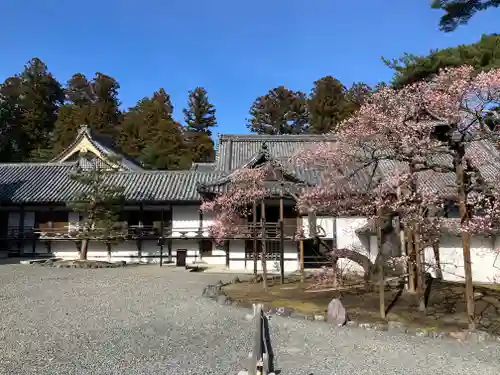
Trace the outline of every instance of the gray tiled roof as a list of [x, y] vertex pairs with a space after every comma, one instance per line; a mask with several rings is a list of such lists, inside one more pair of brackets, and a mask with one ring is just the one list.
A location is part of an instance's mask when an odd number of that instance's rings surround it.
[[[83, 186], [69, 177], [75, 168], [75, 163], [17, 163], [15, 164], [0, 164], [0, 201], [6, 203], [63, 203], [74, 197], [77, 192], [82, 191]], [[132, 201], [166, 202], [171, 201], [197, 201], [201, 199], [197, 191], [198, 184], [208, 182], [220, 177], [220, 173], [212, 172], [186, 171], [127, 171], [114, 174], [109, 176], [109, 183], [125, 187], [124, 193], [127, 200]]]
[[270, 155], [277, 159], [288, 158], [305, 145], [314, 142], [334, 141], [332, 137], [324, 135], [259, 135], [252, 134], [248, 135], [220, 135], [216, 155], [216, 169], [225, 172], [229, 172], [239, 168], [250, 161], [261, 149], [263, 142], [267, 145]]
[[138, 171], [145, 170], [141, 167], [139, 162], [128, 156], [119, 153], [115, 148], [112, 140], [107, 137], [97, 135], [93, 133], [87, 125], [81, 125], [81, 126], [74, 141], [62, 152], [51, 161], [53, 162], [57, 162], [67, 156], [70, 151], [85, 137], [89, 140], [92, 145], [105, 155], [118, 159], [119, 163], [124, 170]]
[[193, 162], [190, 169], [193, 170], [202, 171], [207, 172], [216, 170], [215, 169], [215, 163], [207, 163], [197, 162]]

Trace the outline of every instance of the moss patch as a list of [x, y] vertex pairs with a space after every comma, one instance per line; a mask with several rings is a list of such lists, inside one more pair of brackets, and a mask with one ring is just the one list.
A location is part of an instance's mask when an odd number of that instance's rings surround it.
[[[290, 307], [300, 312], [309, 314], [325, 312], [330, 301], [334, 298], [340, 298], [352, 320], [363, 322], [380, 322], [379, 295], [377, 291], [370, 291], [358, 284], [344, 290], [334, 290], [326, 288], [319, 291], [313, 291], [311, 281], [301, 283], [298, 279], [291, 278], [283, 285], [276, 281], [270, 281], [269, 292], [264, 292], [262, 285], [245, 282], [224, 286], [225, 293], [234, 300], [249, 303], [267, 303], [274, 307]], [[385, 306], [390, 308], [387, 312], [387, 319], [401, 322], [411, 327], [419, 327], [430, 331], [445, 330], [459, 330], [467, 328], [467, 318], [464, 294], [464, 288], [462, 284], [433, 280], [430, 289], [426, 313], [419, 311], [419, 305], [417, 295], [401, 291], [397, 286], [387, 286], [385, 293]], [[476, 301], [476, 313], [479, 328], [484, 329], [492, 333], [500, 335], [500, 290], [489, 285], [475, 285]]]

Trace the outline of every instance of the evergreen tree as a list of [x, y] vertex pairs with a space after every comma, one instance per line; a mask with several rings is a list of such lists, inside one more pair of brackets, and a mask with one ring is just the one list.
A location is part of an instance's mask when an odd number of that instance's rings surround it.
[[116, 138], [119, 133], [119, 125], [121, 118], [121, 113], [119, 108], [120, 104], [118, 93], [120, 86], [116, 80], [108, 76], [97, 72], [90, 85], [91, 91], [93, 94], [93, 100], [89, 117], [89, 126], [98, 134], [110, 137], [112, 139]]
[[167, 169], [171, 170], [182, 169], [188, 169], [191, 164], [191, 157], [189, 152], [189, 148], [185, 145], [181, 125], [173, 120], [163, 118], [158, 120], [154, 127], [150, 130], [152, 138], [148, 140], [144, 149], [141, 154], [141, 160], [148, 166], [155, 169]]
[[211, 136], [211, 128], [217, 126], [216, 114], [216, 110], [213, 104], [210, 103], [208, 97], [207, 92], [203, 87], [198, 87], [188, 93], [188, 108], [183, 109], [184, 118], [188, 131], [195, 132], [204, 132]]
[[10, 162], [21, 161], [25, 155], [25, 151], [28, 147], [25, 143], [26, 139], [24, 136], [20, 123], [21, 113], [18, 108], [11, 106], [0, 98], [0, 162]]
[[207, 133], [203, 132], [195, 132], [185, 131], [185, 137], [186, 145], [189, 149], [189, 153], [191, 157], [193, 162], [212, 162], [215, 160], [215, 156], [214, 143], [211, 137]]
[[185, 141], [190, 150], [191, 157], [194, 162], [210, 162], [214, 160], [214, 144], [211, 138], [211, 128], [217, 125], [215, 106], [209, 102], [207, 92], [204, 88], [198, 87], [188, 93], [188, 108], [183, 109], [184, 117], [186, 125], [185, 134]]
[[172, 119], [173, 108], [169, 94], [163, 89], [161, 89], [150, 98], [143, 98], [137, 104], [125, 113], [122, 124], [122, 132], [120, 138], [120, 148], [126, 154], [136, 158], [152, 168], [159, 169], [184, 169], [190, 167], [190, 153], [183, 137], [182, 127]]
[[383, 59], [386, 65], [395, 71], [392, 81], [392, 85], [397, 88], [422, 80], [430, 80], [442, 69], [446, 67], [456, 67], [464, 65], [471, 65], [478, 71], [488, 71], [496, 68], [500, 68], [500, 34], [491, 34], [493, 35], [484, 36], [476, 43], [469, 45], [461, 45], [454, 47], [438, 50], [431, 51], [428, 56], [417, 56], [409, 53], [405, 54], [400, 58], [391, 60], [387, 59]]
[[101, 163], [97, 163], [90, 155], [86, 155], [91, 168], [80, 168], [71, 176], [73, 180], [79, 182], [83, 188], [66, 203], [72, 210], [81, 214], [83, 218], [80, 223], [76, 235], [81, 240], [80, 255], [81, 260], [87, 260], [88, 244], [90, 240], [95, 240], [102, 241], [109, 245], [122, 239], [124, 234], [118, 223], [118, 216], [123, 206], [124, 198], [124, 188], [109, 183], [110, 177], [118, 171], [111, 167], [102, 167]]
[[448, 32], [454, 31], [460, 25], [467, 24], [469, 21], [477, 12], [486, 10], [492, 8], [498, 8], [500, 5], [500, 0], [433, 0], [431, 4], [431, 8], [443, 10], [446, 13], [441, 17], [439, 26], [441, 31]]
[[309, 116], [307, 102], [307, 96], [303, 93], [299, 91], [296, 92], [288, 89], [283, 86], [280, 86], [269, 91], [266, 95], [258, 97], [252, 105], [249, 112], [251, 117], [248, 121], [247, 126], [251, 132], [262, 134], [271, 134], [275, 135], [284, 134], [299, 134], [307, 131]]
[[90, 82], [81, 72], [73, 75], [66, 85], [65, 92], [66, 103], [61, 107], [60, 114], [54, 130], [54, 136], [53, 153], [56, 154], [65, 149], [74, 139], [80, 126], [86, 124], [96, 134], [110, 138], [110, 140], [115, 140], [118, 136], [120, 132], [119, 128], [121, 117], [121, 113], [119, 109], [120, 102], [118, 98], [118, 91], [120, 86], [116, 80], [101, 73], [96, 73], [95, 77]]
[[341, 82], [331, 76], [326, 76], [314, 82], [314, 86], [311, 92], [308, 102], [310, 117], [310, 122], [309, 129], [310, 133], [323, 134], [330, 131], [334, 131], [338, 124], [349, 116], [352, 111], [352, 107], [346, 96], [347, 90]]
[[16, 157], [22, 160], [45, 160], [50, 156], [51, 136], [57, 117], [59, 107], [63, 102], [64, 94], [60, 84], [48, 70], [46, 65], [39, 58], [32, 58], [21, 73], [7, 79], [0, 87], [0, 99], [4, 107], [4, 117], [6, 112], [14, 116], [8, 121], [11, 126], [16, 126], [20, 131], [17, 145], [19, 153]]

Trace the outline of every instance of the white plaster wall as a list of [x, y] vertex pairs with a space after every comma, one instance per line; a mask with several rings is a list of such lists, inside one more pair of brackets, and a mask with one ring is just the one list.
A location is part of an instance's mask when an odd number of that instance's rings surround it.
[[[139, 259], [136, 241], [125, 241], [113, 246], [111, 250], [111, 261], [125, 261], [128, 263], [159, 263], [160, 259], [160, 246], [158, 246], [156, 241], [150, 240], [144, 240], [142, 246], [141, 256]], [[52, 252], [55, 257], [66, 259], [77, 259], [79, 256], [75, 243], [72, 241], [52, 241]], [[108, 253], [104, 243], [96, 241], [90, 241], [88, 251], [88, 260], [99, 260], [108, 261]], [[163, 259], [165, 263], [168, 259], [168, 255], [166, 247], [164, 247], [163, 254]]]
[[[500, 240], [494, 237], [474, 236], [471, 239], [471, 257], [473, 282], [496, 282], [500, 274], [500, 257], [497, 257], [497, 250], [500, 245]], [[464, 280], [464, 273], [463, 250], [461, 237], [445, 234], [441, 237], [440, 246], [440, 262], [444, 280], [460, 282]], [[425, 261], [429, 266], [428, 271], [432, 276], [436, 277], [436, 263], [433, 250], [432, 248], [425, 248]]]
[[174, 263], [176, 262], [177, 250], [187, 250], [186, 257], [186, 264], [190, 264], [196, 260], [200, 260], [199, 247], [198, 240], [194, 239], [186, 239], [182, 240], [172, 240], [172, 259]]
[[[323, 230], [318, 233], [323, 234], [325, 239], [330, 239], [334, 238], [335, 218], [326, 216], [316, 216], [316, 225], [321, 227]], [[309, 238], [310, 234], [309, 229], [309, 218], [306, 216], [300, 218], [300, 222], [302, 226], [305, 238]]]
[[[232, 240], [229, 245], [230, 253], [230, 270], [243, 270], [252, 271], [254, 266], [253, 260], [247, 260], [245, 265], [245, 241], [241, 240]], [[284, 263], [284, 272], [295, 272], [299, 267], [299, 263], [296, 245], [295, 242], [285, 242], [284, 251], [285, 260]], [[279, 255], [276, 255], [276, 259], [269, 259], [266, 261], [267, 271], [270, 273], [280, 273], [280, 268]], [[262, 272], [262, 263], [259, 259], [257, 263], [257, 268], [258, 272]]]
[[189, 231], [186, 233], [186, 237], [193, 237], [197, 236], [200, 224], [199, 215], [199, 205], [188, 205], [184, 206], [172, 206], [172, 221], [173, 237], [180, 236], [182, 231], [183, 232]]
[[211, 255], [205, 255], [204, 254], [203, 259], [207, 264], [212, 265], [225, 265], [226, 263], [226, 253], [224, 249], [220, 248], [218, 248], [216, 244], [212, 241], [212, 250]]
[[[378, 253], [376, 240], [374, 244], [369, 237], [357, 234], [356, 230], [367, 224], [367, 219], [362, 217], [337, 217], [336, 233], [337, 235], [337, 249], [346, 249], [358, 252], [367, 257], [372, 262], [374, 262]], [[361, 274], [364, 272], [363, 268], [358, 264], [346, 258], [340, 258], [338, 264], [343, 272], [351, 272]]]

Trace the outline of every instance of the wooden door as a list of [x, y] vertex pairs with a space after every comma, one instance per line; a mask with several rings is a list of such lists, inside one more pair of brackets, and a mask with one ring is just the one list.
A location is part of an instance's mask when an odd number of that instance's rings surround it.
[[186, 262], [187, 250], [185, 249], [177, 249], [176, 256], [176, 266], [180, 267], [184, 267], [186, 266]]

